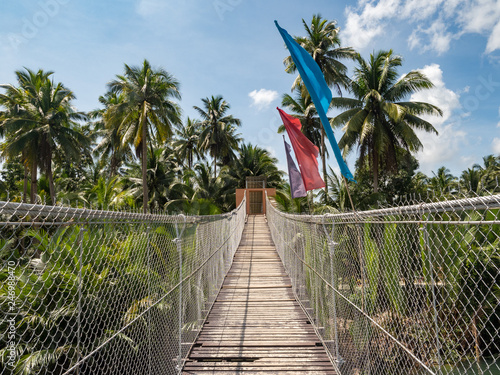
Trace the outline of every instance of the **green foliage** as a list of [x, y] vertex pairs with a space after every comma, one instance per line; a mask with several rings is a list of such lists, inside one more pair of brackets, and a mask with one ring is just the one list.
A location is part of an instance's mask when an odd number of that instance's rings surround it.
[[[386, 294], [394, 310], [395, 311], [402, 316], [405, 314], [405, 310], [407, 303], [404, 292], [401, 285], [402, 275], [402, 257], [401, 250], [405, 245], [398, 234], [398, 230], [403, 228], [398, 228], [397, 224], [384, 224], [384, 243], [381, 249], [381, 254], [384, 273], [383, 283]], [[387, 219], [389, 221], [395, 218], [389, 216]]]
[[[141, 224], [132, 224], [130, 228], [117, 229], [113, 224], [90, 225], [89, 230], [76, 225], [47, 229], [33, 227], [22, 233], [22, 238], [31, 244], [32, 251], [26, 251], [24, 255], [11, 253], [12, 241], [0, 242], [2, 259], [15, 260], [16, 265], [14, 277], [16, 281], [14, 300], [18, 311], [13, 315], [19, 347], [14, 374], [59, 373], [75, 364], [78, 358], [87, 354], [115, 334], [114, 347], [120, 347], [119, 355], [114, 359], [118, 364], [127, 358], [134, 358], [138, 350], [144, 350], [146, 345], [140, 320], [134, 324], [135, 328], [119, 333], [119, 329], [150, 308], [158, 319], [168, 319], [171, 307], [167, 300], [158, 301], [158, 297], [167, 294], [179, 281], [179, 270], [171, 266], [173, 257], [179, 256], [172, 241], [175, 236], [175, 229], [171, 226], [156, 225], [150, 229]], [[0, 290], [1, 314], [8, 314], [8, 290], [6, 281], [10, 273], [6, 267], [0, 271], [1, 285]], [[105, 357], [114, 350], [108, 347], [103, 347], [104, 357], [96, 356], [92, 365], [92, 374], [107, 374], [110, 370]], [[186, 236], [185, 255], [187, 258], [196, 246], [196, 228], [190, 228]], [[1, 370], [7, 358], [6, 337], [1, 337], [0, 342]], [[3, 319], [0, 328], [5, 332], [8, 323]], [[150, 328], [154, 336], [159, 335], [154, 324]], [[80, 342], [75, 328], [78, 324], [81, 330]], [[161, 335], [173, 335], [167, 331], [163, 325]], [[188, 238], [192, 238], [190, 246]]]
[[10, 200], [19, 201], [23, 194], [23, 190], [24, 168], [21, 162], [11, 160], [7, 160], [3, 165], [0, 174], [1, 177], [0, 182], [0, 199], [5, 201]]
[[371, 224], [364, 224], [363, 247], [363, 252], [364, 250], [363, 259], [364, 262], [363, 267], [366, 274], [368, 287], [363, 289], [367, 296], [365, 310], [371, 313], [374, 311], [378, 297], [380, 277], [380, 255], [378, 247], [371, 235]]

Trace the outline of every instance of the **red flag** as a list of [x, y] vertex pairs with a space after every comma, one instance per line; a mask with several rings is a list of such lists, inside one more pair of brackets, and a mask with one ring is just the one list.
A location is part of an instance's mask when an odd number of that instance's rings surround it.
[[299, 119], [289, 115], [277, 107], [291, 142], [302, 176], [306, 190], [311, 190], [324, 187], [326, 186], [320, 175], [318, 169], [318, 163], [317, 158], [319, 151], [317, 147], [300, 131], [301, 125]]

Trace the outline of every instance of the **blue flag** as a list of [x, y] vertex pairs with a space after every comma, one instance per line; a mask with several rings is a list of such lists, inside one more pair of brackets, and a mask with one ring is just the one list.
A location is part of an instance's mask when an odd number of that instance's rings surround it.
[[291, 197], [294, 198], [303, 197], [307, 196], [306, 190], [304, 184], [301, 173], [298, 169], [293, 160], [290, 153], [291, 151], [291, 146], [285, 141], [284, 141], [286, 153], [288, 169], [290, 187], [291, 193]]
[[327, 117], [327, 113], [332, 99], [332, 94], [319, 67], [312, 57], [288, 34], [286, 30], [280, 27], [276, 20], [275, 23], [285, 43], [305, 85], [311, 97], [331, 145], [343, 176], [350, 180], [355, 182], [353, 177], [342, 156], [331, 127]]

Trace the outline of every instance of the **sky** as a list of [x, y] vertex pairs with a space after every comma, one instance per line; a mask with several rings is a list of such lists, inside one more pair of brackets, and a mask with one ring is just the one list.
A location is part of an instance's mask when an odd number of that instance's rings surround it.
[[[418, 133], [425, 148], [416, 155], [420, 163], [420, 170], [429, 175], [444, 164], [455, 175], [477, 163], [481, 164], [483, 155], [500, 154], [500, 0], [368, 0], [348, 1], [314, 0], [305, 1], [289, 0], [182, 0], [2, 0], [0, 4], [0, 83], [15, 83], [14, 72], [24, 67], [54, 71], [54, 80], [63, 83], [74, 92], [77, 98], [74, 103], [79, 111], [99, 109], [98, 97], [106, 92], [106, 84], [124, 71], [124, 65], [139, 65], [147, 58], [154, 67], [161, 67], [176, 77], [181, 83], [183, 117], [197, 118], [192, 106], [201, 106], [201, 99], [221, 94], [231, 107], [228, 112], [242, 121], [240, 132], [245, 141], [267, 149], [278, 159], [280, 169], [287, 170], [282, 136], [276, 133], [281, 120], [275, 107], [280, 106], [282, 95], [289, 92], [295, 77], [284, 71], [283, 60], [288, 54], [273, 21], [277, 20], [292, 36], [304, 36], [303, 19], [309, 23], [315, 13], [338, 23], [342, 46], [352, 46], [367, 60], [372, 52], [391, 49], [405, 60], [398, 71], [402, 75], [412, 70], [421, 70], [433, 81], [435, 88], [414, 94], [410, 99], [435, 104], [443, 110], [443, 117], [426, 118], [438, 129], [439, 135]], [[346, 160], [353, 171], [356, 155], [354, 151]], [[332, 154], [327, 163], [335, 170], [339, 170]], [[354, 64], [345, 62], [352, 77]], [[338, 141], [342, 134], [341, 129], [335, 129], [335, 135]], [[329, 116], [334, 116], [339, 112], [331, 111]]]

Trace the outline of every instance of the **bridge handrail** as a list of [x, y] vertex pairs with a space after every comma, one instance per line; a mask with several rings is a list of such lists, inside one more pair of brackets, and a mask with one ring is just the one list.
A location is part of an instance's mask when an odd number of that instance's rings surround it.
[[487, 196], [449, 200], [359, 212], [317, 215], [286, 213], [267, 203], [267, 217], [274, 242], [291, 280], [296, 297], [308, 313], [325, 346], [343, 374], [365, 373], [396, 374], [421, 373], [432, 374], [463, 373], [471, 371], [492, 375], [500, 369], [500, 337], [498, 329], [500, 316], [500, 194]]
[[0, 284], [0, 329], [8, 334], [0, 337], [0, 375], [22, 372], [28, 374], [149, 374], [154, 373], [179, 374], [188, 352], [194, 342], [230, 267], [243, 230], [246, 217], [246, 196], [239, 206], [231, 212], [218, 215], [196, 216], [135, 213], [5, 202], [0, 202]]

